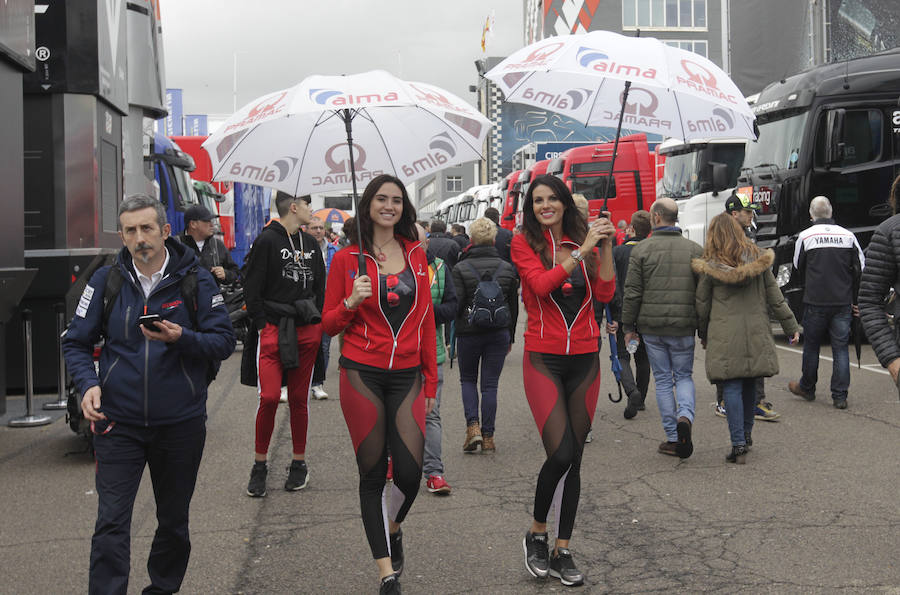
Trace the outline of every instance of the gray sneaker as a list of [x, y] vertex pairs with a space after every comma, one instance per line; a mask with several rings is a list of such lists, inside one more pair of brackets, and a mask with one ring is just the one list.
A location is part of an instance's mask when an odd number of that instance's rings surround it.
[[541, 533], [537, 533], [527, 532], [523, 540], [523, 548], [525, 552], [525, 565], [528, 572], [535, 578], [545, 578], [548, 573], [550, 561], [549, 559], [548, 536], [547, 532]]
[[561, 583], [566, 586], [574, 586], [581, 585], [584, 581], [584, 574], [576, 568], [570, 551], [566, 548], [557, 548], [556, 553], [550, 558], [549, 571], [550, 576], [560, 579]]
[[293, 460], [291, 464], [288, 468], [289, 473], [284, 485], [285, 491], [297, 491], [307, 487], [309, 475], [307, 466], [304, 460]]

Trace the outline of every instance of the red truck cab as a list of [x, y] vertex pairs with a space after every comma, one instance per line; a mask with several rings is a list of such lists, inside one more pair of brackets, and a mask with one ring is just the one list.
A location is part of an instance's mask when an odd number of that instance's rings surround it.
[[500, 226], [511, 231], [515, 226], [515, 213], [519, 198], [520, 184], [519, 180], [520, 176], [524, 170], [515, 170], [504, 178], [502, 185], [504, 191], [503, 208], [501, 214]]
[[656, 198], [656, 178], [655, 163], [644, 134], [635, 134], [619, 138], [614, 172], [611, 181], [609, 176], [614, 142], [605, 143], [568, 149], [552, 162], [547, 172], [560, 178], [573, 193], [583, 194], [589, 201], [589, 219], [595, 219], [603, 209], [605, 185], [609, 182], [607, 209], [614, 224], [621, 220], [629, 221], [635, 211], [649, 208]]
[[208, 136], [172, 136], [172, 140], [178, 144], [184, 152], [190, 155], [194, 160], [196, 168], [190, 175], [193, 180], [209, 183], [225, 199], [215, 203], [215, 206], [205, 205], [219, 215], [218, 221], [223, 237], [223, 241], [228, 249], [233, 249], [236, 244], [234, 222], [234, 196], [232, 190], [232, 184], [228, 182], [212, 182], [213, 173], [211, 161], [206, 151], [201, 144], [207, 140]]

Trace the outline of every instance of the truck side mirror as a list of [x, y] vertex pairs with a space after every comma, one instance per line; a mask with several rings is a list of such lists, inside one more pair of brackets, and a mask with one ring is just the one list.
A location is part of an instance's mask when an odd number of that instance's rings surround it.
[[552, 175], [559, 177], [564, 171], [564, 159], [558, 158], [551, 161], [548, 166], [547, 170], [547, 174]]
[[728, 172], [727, 164], [719, 162], [709, 162], [711, 170], [711, 190], [714, 196], [715, 195], [729, 187]]
[[829, 167], [839, 163], [844, 160], [844, 153], [845, 143], [842, 141], [844, 137], [843, 130], [844, 132], [845, 109], [835, 109], [829, 111], [827, 115], [826, 122], [825, 155], [825, 166]]

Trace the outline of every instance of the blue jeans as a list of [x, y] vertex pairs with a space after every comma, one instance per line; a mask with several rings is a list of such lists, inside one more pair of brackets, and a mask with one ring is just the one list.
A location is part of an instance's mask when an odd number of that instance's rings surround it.
[[442, 423], [440, 415], [440, 408], [443, 379], [443, 364], [437, 364], [438, 377], [435, 404], [431, 412], [426, 415], [426, 425], [423, 462], [423, 472], [426, 476], [443, 475], [444, 471], [442, 460]]
[[738, 378], [723, 381], [718, 385], [722, 387], [731, 442], [734, 446], [746, 444], [746, 434], [752, 431], [756, 407], [757, 379], [751, 378]]
[[849, 357], [848, 345], [852, 315], [851, 306], [823, 307], [806, 304], [803, 319], [804, 343], [802, 361], [802, 375], [799, 383], [801, 388], [809, 394], [815, 394], [818, 372], [820, 346], [825, 340], [826, 334], [830, 335], [833, 363], [831, 382], [831, 395], [834, 400], [843, 400], [847, 398], [850, 380]]
[[695, 388], [692, 377], [695, 341], [693, 335], [680, 337], [649, 335], [644, 334], [642, 338], [646, 346], [647, 354], [656, 384], [656, 394], [657, 402], [667, 440], [671, 442], [677, 441], [677, 419], [684, 416], [693, 423], [695, 407]]
[[463, 405], [467, 424], [479, 421], [479, 397], [476, 385], [478, 378], [478, 364], [481, 363], [481, 414], [480, 419], [482, 435], [494, 435], [497, 404], [497, 394], [499, 379], [509, 349], [510, 339], [508, 330], [504, 329], [489, 333], [473, 335], [457, 336], [457, 349]]

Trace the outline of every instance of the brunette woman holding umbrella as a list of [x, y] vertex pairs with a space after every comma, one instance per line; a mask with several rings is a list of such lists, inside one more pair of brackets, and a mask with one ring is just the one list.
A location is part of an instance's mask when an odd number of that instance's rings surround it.
[[[511, 254], [522, 281], [522, 295], [528, 317], [525, 339], [523, 368], [525, 392], [541, 436], [547, 457], [537, 479], [532, 524], [523, 541], [526, 568], [531, 575], [541, 579], [549, 574], [568, 586], [582, 584], [585, 576], [576, 567], [568, 548], [580, 495], [580, 467], [585, 438], [591, 426], [600, 386], [600, 366], [598, 352], [599, 329], [593, 311], [593, 301], [608, 302], [613, 298], [616, 286], [611, 244], [616, 230], [607, 218], [601, 218], [590, 224], [578, 211], [568, 188], [556, 176], [538, 176], [528, 188], [523, 207], [523, 232], [512, 239]], [[547, 531], [547, 516], [557, 488], [561, 488], [555, 547], [550, 551]]]

